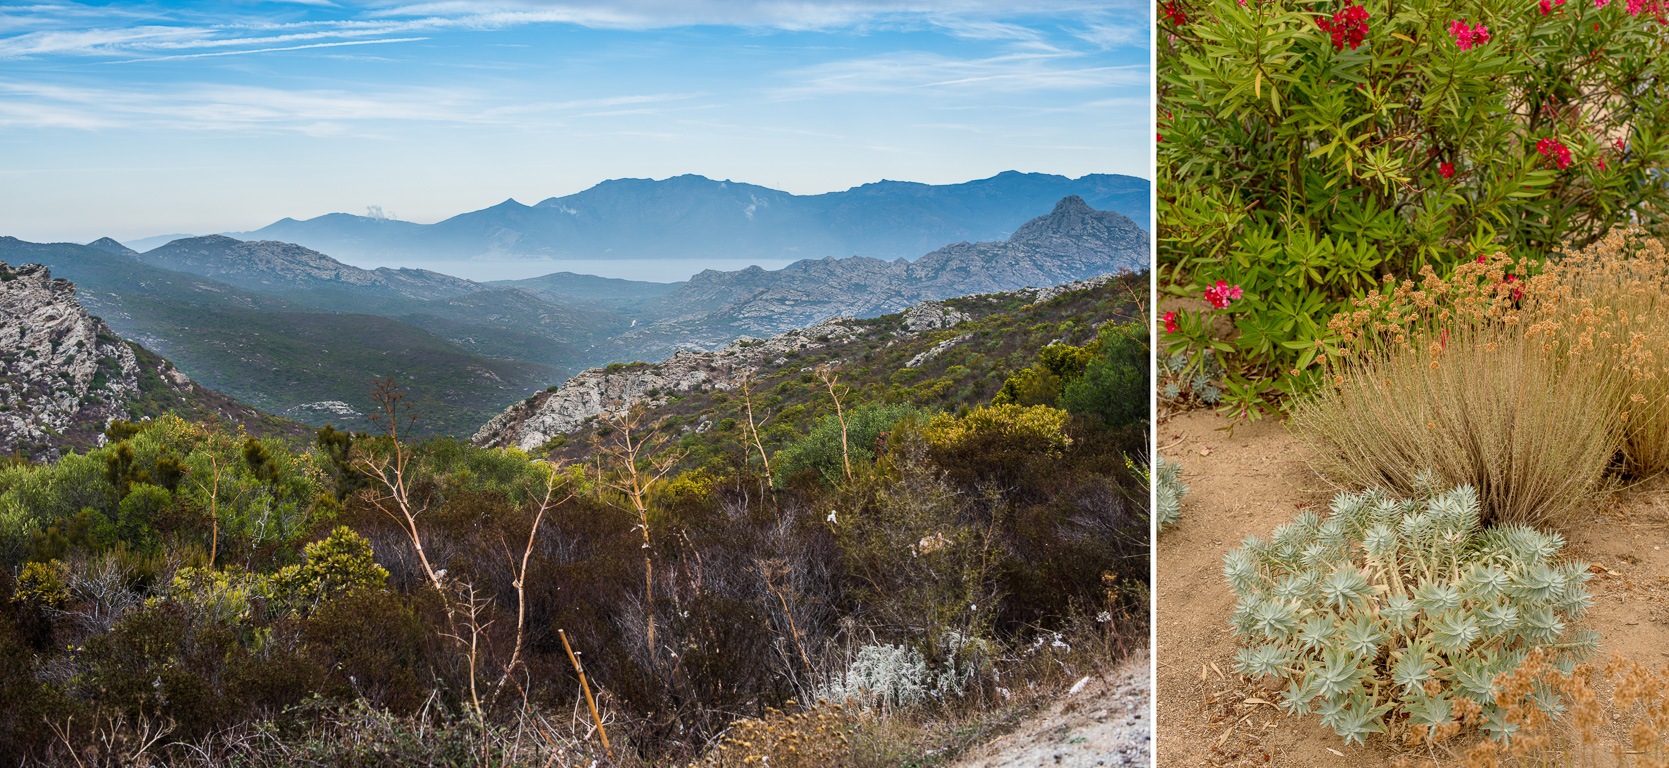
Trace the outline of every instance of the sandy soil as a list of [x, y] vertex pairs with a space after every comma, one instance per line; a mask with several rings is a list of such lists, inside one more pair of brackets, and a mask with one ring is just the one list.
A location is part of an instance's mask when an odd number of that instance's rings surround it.
[[1103, 766], [1150, 766], [1151, 759], [1150, 693], [1152, 686], [1148, 653], [1135, 653], [1110, 675], [1086, 677], [1076, 692], [1068, 693], [1022, 723], [1016, 730], [989, 743], [958, 761], [954, 768], [1029, 768], [1043, 766], [1063, 766], [1067, 768], [1089, 768]]
[[[1209, 412], [1194, 411], [1162, 421], [1157, 430], [1160, 455], [1181, 465], [1189, 492], [1183, 504], [1182, 522], [1157, 538], [1158, 766], [1333, 766], [1348, 763], [1359, 768], [1389, 765], [1403, 753], [1384, 738], [1370, 739], [1366, 746], [1348, 746], [1314, 717], [1289, 718], [1268, 703], [1274, 695], [1238, 678], [1232, 671], [1236, 642], [1227, 625], [1235, 602], [1221, 575], [1221, 558], [1247, 535], [1264, 535], [1308, 504], [1324, 510], [1334, 491], [1307, 467], [1308, 449], [1275, 420], [1266, 420], [1225, 432], [1226, 421]], [[1590, 519], [1564, 530], [1569, 552], [1592, 563], [1596, 577], [1589, 586], [1597, 601], [1585, 624], [1605, 637], [1598, 661], [1616, 654], [1657, 669], [1669, 661], [1669, 478], [1659, 477], [1596, 503]]]

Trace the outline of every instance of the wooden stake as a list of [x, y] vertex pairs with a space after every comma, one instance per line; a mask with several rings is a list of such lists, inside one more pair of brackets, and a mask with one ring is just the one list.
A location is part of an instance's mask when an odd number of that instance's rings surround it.
[[559, 629], [558, 632], [567, 653], [577, 673], [592, 716], [606, 754], [612, 761], [612, 751], [587, 680], [585, 672], [577, 656], [572, 649], [567, 638], [564, 630]]

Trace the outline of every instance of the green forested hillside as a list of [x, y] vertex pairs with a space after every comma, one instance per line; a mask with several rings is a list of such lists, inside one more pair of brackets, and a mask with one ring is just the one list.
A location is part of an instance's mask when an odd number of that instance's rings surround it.
[[[925, 411], [955, 412], [992, 401], [1010, 379], [1034, 365], [1037, 353], [1052, 344], [1075, 347], [1094, 343], [1103, 332], [1143, 320], [1146, 273], [1125, 276], [1093, 289], [1065, 293], [1034, 305], [1029, 293], [990, 294], [946, 300], [943, 305], [973, 318], [952, 327], [901, 337], [902, 313], [853, 322], [863, 330], [807, 354], [789, 354], [779, 363], [770, 363], [755, 375], [751, 389], [758, 435], [767, 453], [781, 449], [833, 409], [828, 388], [816, 372], [825, 366], [838, 375], [836, 393], [842, 393], [844, 407], [857, 408], [867, 404], [901, 404]], [[746, 427], [748, 404], [738, 390], [716, 390], [687, 394], [668, 394], [667, 403], [648, 412], [668, 430], [676, 430], [691, 447], [691, 461], [698, 463], [737, 449], [753, 440]], [[573, 458], [588, 452], [600, 425], [592, 425], [548, 446], [558, 457]], [[947, 341], [953, 345], [910, 368], [909, 363]], [[1145, 418], [1147, 404], [1145, 389], [1136, 402]], [[1033, 397], [1025, 405], [1057, 405]]]
[[120, 334], [164, 355], [196, 381], [263, 410], [319, 425], [327, 421], [346, 427], [364, 427], [367, 423], [317, 410], [293, 410], [296, 406], [324, 401], [341, 401], [362, 414], [370, 409], [369, 391], [379, 377], [392, 376], [406, 383], [429, 417], [419, 429], [436, 434], [467, 433], [520, 395], [561, 375], [556, 368], [523, 361], [494, 359], [469, 351], [433, 332], [393, 319], [367, 314], [328, 312], [199, 277], [154, 268], [95, 248], [71, 244], [35, 244], [0, 237], [0, 261], [49, 265], [54, 275], [77, 283], [79, 300]]

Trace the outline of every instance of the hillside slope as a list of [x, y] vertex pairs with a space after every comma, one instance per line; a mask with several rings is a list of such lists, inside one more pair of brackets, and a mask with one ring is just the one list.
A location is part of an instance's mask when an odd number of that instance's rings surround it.
[[0, 261], [0, 451], [42, 459], [54, 458], [66, 448], [85, 449], [97, 443], [108, 422], [176, 412], [196, 420], [213, 419], [239, 424], [255, 434], [300, 434], [306, 430], [299, 424], [271, 416], [197, 384], [165, 360], [141, 346], [121, 340], [105, 321], [88, 313], [76, 297], [76, 286], [68, 280], [53, 278], [46, 266], [27, 264], [14, 268]]
[[768, 447], [803, 431], [827, 392], [812, 373], [818, 366], [831, 365], [855, 394], [853, 402], [888, 398], [923, 406], [949, 409], [988, 402], [1010, 373], [1028, 364], [1035, 351], [1053, 342], [1080, 343], [1092, 337], [1100, 323], [1138, 320], [1139, 304], [1132, 299], [1146, 293], [1146, 273], [1101, 277], [1062, 286], [969, 296], [919, 304], [899, 313], [866, 319], [839, 317], [765, 339], [741, 338], [715, 352], [679, 351], [660, 363], [619, 364], [589, 370], [509, 408], [482, 427], [472, 439], [478, 446], [532, 449], [583, 446], [598, 418], [640, 403], [687, 433], [735, 432], [737, 420], [747, 418], [736, 392], [745, 379], [757, 392], [756, 415]]
[[92, 247], [72, 244], [36, 244], [0, 236], [0, 261], [44, 264], [79, 287], [79, 298], [89, 311], [101, 315], [118, 335], [138, 342], [173, 361], [187, 375], [206, 386], [268, 412], [316, 425], [365, 426], [360, 415], [370, 411], [369, 393], [376, 380], [390, 375], [407, 384], [427, 416], [418, 429], [429, 435], [466, 432], [539, 385], [561, 375], [556, 368], [527, 362], [486, 358], [432, 332], [398, 320], [366, 314], [327, 312], [206, 278], [165, 270]]

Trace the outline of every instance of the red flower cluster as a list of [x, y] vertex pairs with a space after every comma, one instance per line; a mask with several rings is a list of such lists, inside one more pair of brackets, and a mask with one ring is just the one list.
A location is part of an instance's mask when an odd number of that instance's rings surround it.
[[1449, 29], [1458, 47], [1464, 51], [1469, 50], [1476, 44], [1486, 43], [1491, 39], [1486, 25], [1480, 24], [1476, 28], [1471, 27], [1465, 22], [1457, 20], [1450, 23]]
[[1444, 162], [1439, 165], [1438, 173], [1445, 179], [1452, 178], [1455, 172], [1453, 164], [1448, 162]]
[[1317, 26], [1330, 35], [1335, 49], [1341, 51], [1347, 46], [1354, 51], [1362, 43], [1368, 30], [1368, 12], [1361, 5], [1353, 4], [1345, 9], [1335, 13], [1331, 19], [1321, 18], [1316, 19]]
[[1227, 308], [1233, 301], [1242, 297], [1243, 292], [1240, 286], [1229, 286], [1225, 280], [1218, 280], [1215, 285], [1206, 289], [1203, 293], [1204, 298], [1214, 307], [1218, 309]]
[[1167, 333], [1173, 334], [1177, 333], [1178, 328], [1177, 319], [1177, 313], [1173, 311], [1166, 313], [1163, 317], [1164, 326]]
[[1161, 14], [1167, 17], [1173, 26], [1180, 27], [1184, 25], [1187, 20], [1187, 16], [1184, 10], [1173, 0], [1168, 0], [1160, 5]]
[[1566, 0], [1540, 0], [1539, 5], [1541, 11], [1544, 16], [1549, 14], [1555, 5], [1563, 5]]
[[1656, 19], [1660, 24], [1669, 23], [1669, 5], [1662, 0], [1628, 0], [1627, 5], [1628, 13], [1632, 16], [1638, 16], [1644, 13]]
[[1562, 170], [1570, 165], [1572, 161], [1570, 151], [1560, 142], [1554, 139], [1544, 139], [1537, 141], [1536, 150], [1545, 157], [1554, 160], [1558, 168]]

